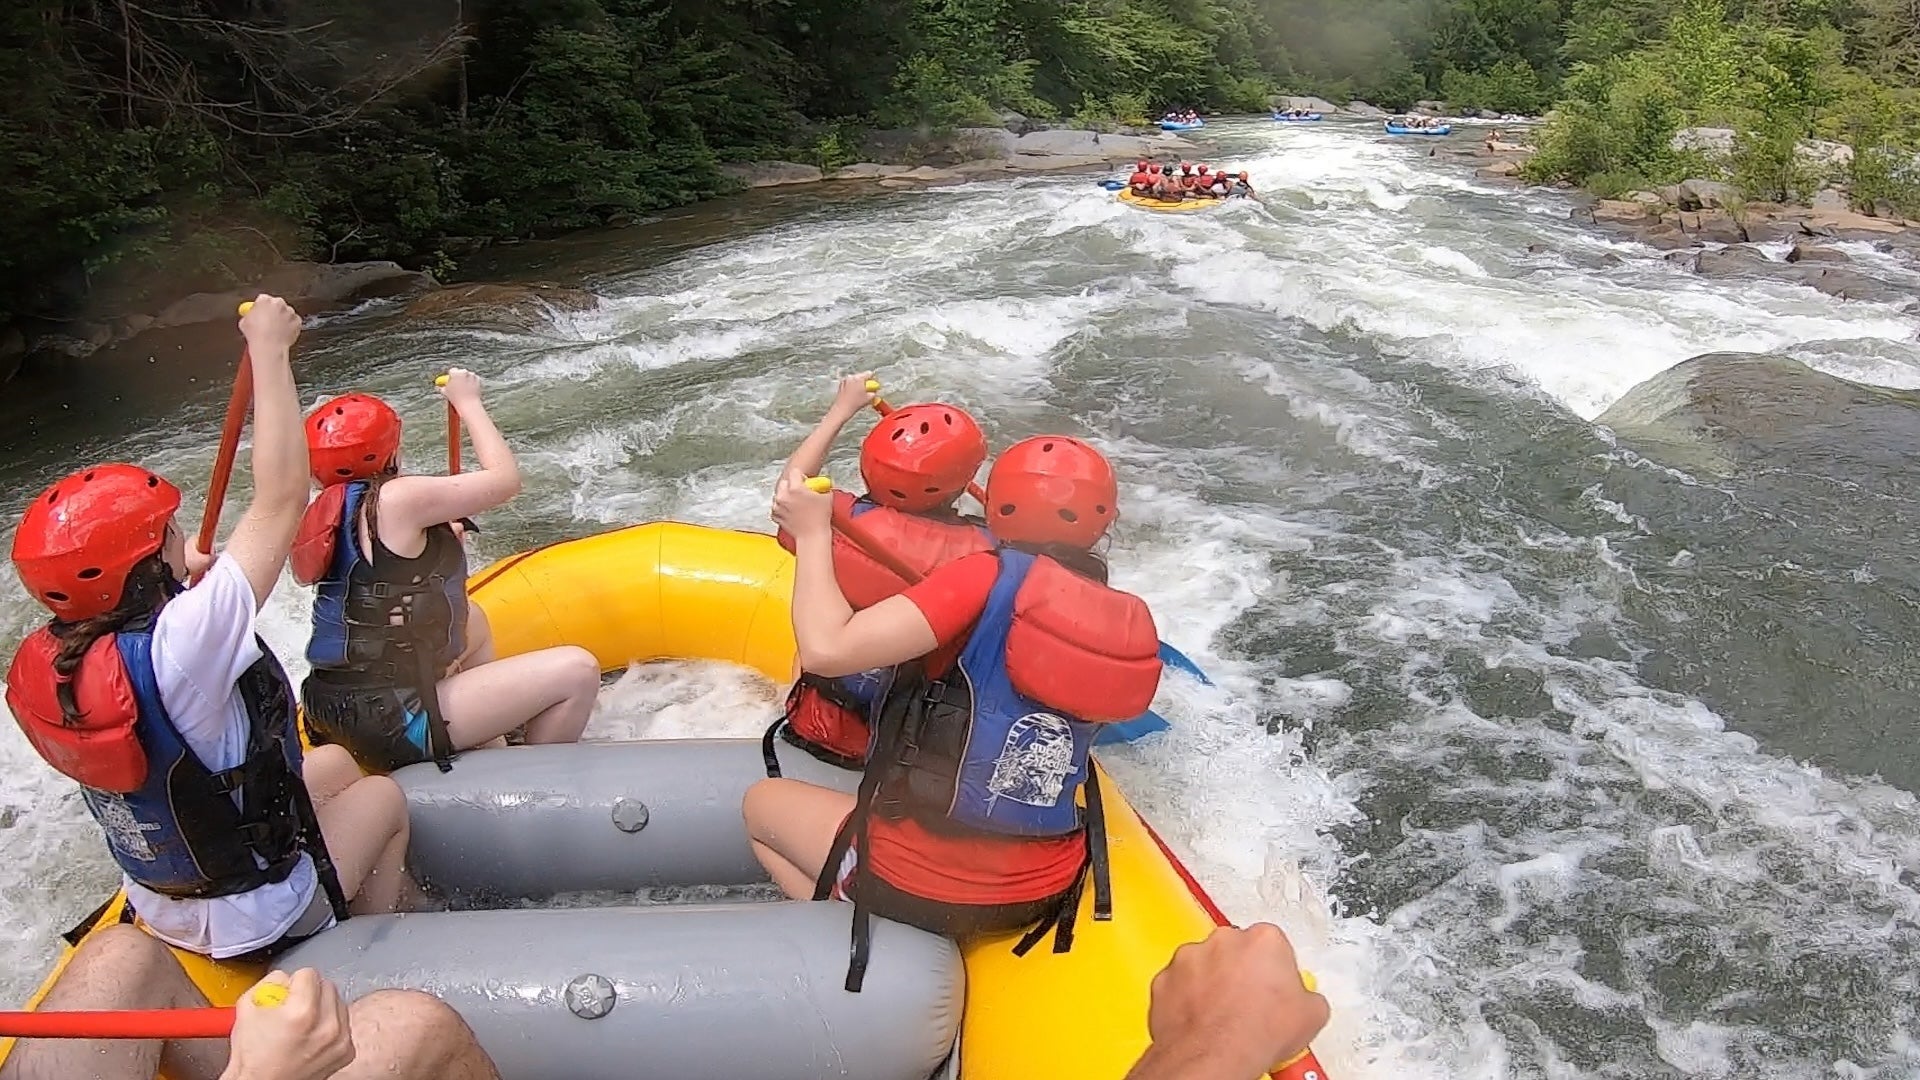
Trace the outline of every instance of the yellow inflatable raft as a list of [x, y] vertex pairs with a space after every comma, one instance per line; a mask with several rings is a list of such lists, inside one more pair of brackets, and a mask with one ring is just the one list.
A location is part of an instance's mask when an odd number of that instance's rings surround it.
[[[592, 650], [606, 671], [623, 669], [631, 662], [676, 658], [714, 659], [744, 665], [779, 683], [789, 679], [795, 650], [789, 616], [793, 561], [769, 536], [672, 523], [649, 523], [558, 544], [506, 558], [472, 575], [469, 592], [491, 621], [500, 656], [568, 642]], [[1105, 787], [1115, 914], [1108, 923], [1093, 920], [1089, 889], [1071, 952], [1055, 955], [1043, 947], [1021, 958], [1012, 955], [1009, 937], [977, 941], [965, 948], [966, 988], [957, 1074], [966, 1080], [1006, 1080], [1017, 1077], [1118, 1079], [1149, 1043], [1146, 1022], [1150, 982], [1180, 944], [1201, 939], [1214, 927], [1217, 913], [1110, 780]], [[231, 1004], [261, 971], [180, 953], [191, 976], [214, 1004]], [[117, 923], [124, 898], [116, 897], [98, 925]], [[67, 959], [64, 955], [32, 1002], [37, 1003]]]
[[1212, 198], [1192, 198], [1175, 201], [1163, 200], [1139, 196], [1129, 189], [1122, 189], [1116, 196], [1121, 202], [1140, 209], [1165, 213], [1186, 213], [1210, 210], [1224, 204], [1227, 200]]

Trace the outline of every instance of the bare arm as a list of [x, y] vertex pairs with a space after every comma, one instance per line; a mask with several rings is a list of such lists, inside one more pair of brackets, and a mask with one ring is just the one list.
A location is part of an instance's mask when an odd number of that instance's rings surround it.
[[519, 493], [523, 482], [514, 455], [481, 402], [478, 378], [466, 370], [452, 368], [442, 392], [459, 415], [472, 444], [480, 468], [454, 476], [405, 476], [382, 486], [379, 515], [381, 539], [390, 546], [412, 548], [410, 541], [432, 526], [473, 516], [502, 505]]
[[257, 607], [263, 606], [280, 576], [308, 499], [309, 462], [297, 390], [290, 366], [290, 350], [301, 329], [301, 318], [281, 299], [262, 294], [239, 325], [247, 340], [253, 379], [253, 440], [252, 451], [253, 497], [224, 547], [224, 553], [238, 563], [253, 589]]
[[832, 555], [831, 494], [810, 492], [800, 471], [788, 470], [776, 489], [774, 517], [794, 536], [796, 555], [796, 583], [791, 607], [800, 664], [806, 671], [829, 678], [901, 663], [932, 652], [940, 644], [932, 628], [917, 606], [902, 596], [892, 597], [860, 612], [854, 612], [837, 583]]
[[865, 388], [873, 372], [863, 372], [845, 377], [840, 381], [835, 400], [820, 422], [788, 459], [782, 473], [797, 470], [804, 476], [819, 475], [832, 445], [846, 425], [871, 401], [871, 395]]

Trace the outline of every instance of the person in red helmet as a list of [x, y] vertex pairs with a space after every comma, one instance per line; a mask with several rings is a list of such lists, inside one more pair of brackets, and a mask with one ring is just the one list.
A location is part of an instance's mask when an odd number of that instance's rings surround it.
[[[917, 404], [899, 408], [882, 417], [861, 443], [859, 468], [868, 493], [861, 496], [835, 491], [832, 511], [841, 523], [833, 538], [833, 569], [843, 596], [857, 608], [869, 607], [897, 594], [954, 559], [991, 549], [994, 541], [978, 519], [962, 517], [954, 507], [987, 457], [987, 440], [975, 420], [962, 409], [944, 404]], [[891, 676], [881, 669], [828, 680], [800, 669], [783, 711], [762, 740], [768, 776], [781, 775], [774, 739], [780, 738], [831, 764], [857, 769], [865, 760], [869, 741], [868, 713]], [[868, 407], [873, 397], [866, 388], [871, 371], [845, 377], [827, 414], [787, 462], [784, 470], [814, 476], [824, 467], [828, 450], [848, 422]], [[790, 551], [795, 550], [795, 536], [782, 529], [778, 541]]]
[[1250, 174], [1242, 170], [1230, 187], [1230, 196], [1237, 198], [1251, 198], [1256, 197], [1255, 192], [1249, 180]]
[[[1161, 671], [1154, 621], [1142, 600], [1106, 586], [1106, 565], [1093, 550], [1117, 517], [1116, 480], [1107, 459], [1079, 439], [1049, 435], [1024, 440], [1002, 453], [989, 472], [986, 521], [1002, 546], [949, 563], [901, 594], [856, 611], [832, 573], [832, 500], [806, 489], [804, 470], [788, 469], [775, 490], [773, 516], [795, 537], [798, 559], [791, 619], [805, 668], [826, 676], [904, 664], [876, 712], [872, 748], [857, 796], [784, 778], [760, 781], [744, 797], [743, 814], [756, 857], [787, 896], [850, 899], [854, 905], [854, 954], [847, 989], [858, 989], [864, 971], [868, 920], [876, 915], [956, 937], [1030, 929], [1015, 951], [1024, 952], [1054, 929], [1056, 952], [1069, 948], [1084, 885], [1092, 878], [1095, 919], [1110, 918], [1101, 798], [1088, 753], [1102, 725], [1139, 716], [1155, 694]], [[1075, 804], [1084, 787], [1084, 816]]]
[[178, 519], [180, 491], [150, 471], [127, 463], [94, 466], [54, 483], [29, 503], [13, 539], [12, 561], [25, 588], [53, 617], [23, 641], [6, 676], [6, 701], [30, 744], [54, 768], [77, 782], [123, 873], [125, 896], [152, 934], [173, 946], [217, 958], [268, 955], [353, 913], [399, 911], [416, 899], [402, 865], [409, 836], [404, 795], [388, 778], [364, 778], [346, 753], [324, 747], [303, 755], [295, 727], [292, 689], [280, 665], [257, 635], [256, 620], [284, 567], [305, 502], [308, 462], [289, 355], [302, 321], [283, 300], [262, 294], [239, 323], [248, 344], [253, 385], [253, 497], [218, 557], [189, 549]]
[[1150, 163], [1144, 160], [1137, 162], [1136, 170], [1129, 176], [1128, 187], [1137, 196], [1150, 196], [1154, 185], [1154, 176], [1150, 169]]
[[370, 771], [385, 772], [430, 759], [447, 771], [456, 752], [489, 743], [524, 725], [528, 743], [576, 742], [598, 696], [600, 668], [593, 654], [576, 646], [560, 646], [493, 660], [483, 617], [467, 604], [467, 557], [453, 523], [501, 506], [519, 492], [522, 480], [514, 456], [482, 404], [478, 376], [455, 367], [441, 389], [472, 441], [479, 468], [453, 476], [402, 475], [400, 469], [401, 419], [387, 403], [366, 394], [349, 394], [321, 404], [307, 419], [307, 442], [320, 492], [306, 511], [294, 552], [295, 577], [316, 587], [307, 657], [312, 668], [301, 690], [308, 734], [312, 742], [340, 744]]

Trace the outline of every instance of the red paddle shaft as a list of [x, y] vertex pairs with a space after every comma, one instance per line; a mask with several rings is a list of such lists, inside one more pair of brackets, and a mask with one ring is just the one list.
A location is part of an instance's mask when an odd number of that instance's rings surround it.
[[239, 439], [251, 401], [253, 379], [249, 352], [244, 346], [231, 392], [197, 542], [199, 550], [211, 552], [237, 452]]
[[0, 1037], [94, 1039], [193, 1039], [230, 1037], [237, 1010], [231, 1007], [207, 1008], [100, 1011], [0, 1012]]
[[461, 472], [462, 464], [461, 431], [459, 415], [454, 406], [449, 403], [447, 407], [448, 447], [448, 475], [457, 475]]

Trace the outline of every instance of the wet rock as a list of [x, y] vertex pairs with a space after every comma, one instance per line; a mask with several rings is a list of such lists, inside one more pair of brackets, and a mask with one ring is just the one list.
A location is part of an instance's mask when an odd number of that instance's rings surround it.
[[877, 180], [900, 175], [911, 171], [910, 167], [903, 165], [861, 162], [838, 169], [826, 176], [827, 180]]
[[1445, 102], [1433, 100], [1422, 100], [1414, 103], [1412, 111], [1435, 115], [1446, 114], [1447, 106]]
[[1030, 118], [1025, 115], [1013, 110], [1004, 110], [999, 115], [1000, 125], [1007, 130], [1016, 134], [1023, 134], [1037, 129], [1038, 125]]
[[884, 189], [895, 190], [917, 189], [920, 185], [913, 181], [896, 178], [881, 179], [877, 185]]
[[1695, 266], [1695, 271], [1706, 277], [1779, 280], [1808, 287], [1841, 299], [1901, 305], [1909, 304], [1915, 298], [1911, 293], [1896, 286], [1851, 269], [1836, 265], [1800, 262], [1774, 262], [1754, 249], [1741, 246], [1701, 254]]
[[1332, 115], [1340, 111], [1339, 107], [1332, 102], [1321, 98], [1310, 96], [1287, 96], [1274, 99], [1274, 108], [1285, 110], [1298, 110]]
[[389, 260], [327, 264], [290, 262], [275, 267], [254, 286], [254, 291], [283, 297], [298, 309], [305, 311], [368, 299], [385, 298], [427, 291], [439, 285], [430, 273], [409, 270]]
[[1910, 303], [1914, 298], [1912, 293], [1851, 269], [1807, 266], [1797, 268], [1795, 280], [1837, 298], [1867, 302], [1902, 305]]
[[[1920, 394], [1863, 385], [1823, 374], [1795, 360], [1773, 355], [1722, 353], [1695, 357], [1638, 384], [1598, 418], [1598, 422], [1654, 460], [1685, 469], [1728, 475], [1738, 462], [1759, 459], [1774, 461], [1803, 452], [1864, 454], [1879, 457], [1887, 470], [1910, 470], [1907, 455], [1920, 438]], [[1870, 470], [1848, 470], [1856, 480]]]
[[816, 166], [784, 161], [763, 161], [722, 165], [721, 172], [739, 181], [748, 188], [758, 188], [818, 182], [823, 179], [823, 171]]
[[237, 318], [238, 304], [255, 298], [256, 292], [229, 291], [225, 292], [191, 294], [164, 307], [154, 317], [153, 328], [162, 329]]
[[1521, 170], [1522, 166], [1518, 161], [1510, 160], [1499, 160], [1482, 167], [1477, 171], [1480, 176], [1500, 178], [1516, 176]]
[[1695, 271], [1703, 276], [1717, 278], [1752, 276], [1766, 273], [1770, 267], [1777, 266], [1752, 247], [1734, 246], [1719, 250], [1700, 253], [1694, 265]]
[[1385, 110], [1361, 100], [1353, 100], [1346, 105], [1345, 110], [1348, 114], [1365, 118], [1383, 118], [1389, 114]]
[[1591, 209], [1591, 220], [1599, 224], [1641, 224], [1653, 219], [1646, 204], [1625, 200], [1601, 200]]
[[407, 305], [406, 314], [418, 319], [441, 319], [522, 329], [546, 322], [554, 312], [578, 312], [593, 309], [598, 303], [598, 296], [584, 290], [548, 284], [495, 284], [490, 283], [450, 287], [418, 298]]
[[1673, 250], [1692, 247], [1696, 241], [1682, 230], [1665, 225], [1659, 225], [1645, 231], [1637, 237], [1643, 243], [1660, 250]]
[[153, 317], [145, 314], [136, 314], [123, 317], [118, 321], [115, 334], [116, 340], [123, 340], [131, 338], [151, 328], [155, 321]]
[[1652, 191], [1635, 191], [1627, 193], [1625, 200], [1652, 207], [1657, 207], [1671, 203], [1661, 194]]
[[1802, 218], [1802, 227], [1808, 234], [1850, 238], [1901, 233], [1904, 229], [1903, 224], [1871, 217], [1843, 209], [1835, 210], [1817, 205]]
[[1834, 188], [1826, 188], [1816, 193], [1810, 203], [1811, 207], [1816, 210], [1841, 211], [1851, 211], [1851, 202], [1846, 194]]
[[1697, 271], [1700, 253], [1692, 250], [1674, 250], [1663, 256], [1663, 261], [1690, 271]]
[[1677, 198], [1675, 205], [1684, 210], [1716, 209], [1725, 207], [1740, 200], [1740, 191], [1732, 185], [1704, 179], [1687, 179], [1677, 186]]
[[1744, 243], [1748, 239], [1742, 226], [1723, 210], [1680, 211], [1680, 229], [1700, 242], [1732, 244]]
[[1818, 262], [1846, 264], [1853, 262], [1848, 255], [1838, 250], [1824, 245], [1805, 242], [1796, 242], [1784, 258], [1789, 263]]
[[1794, 241], [1806, 235], [1799, 219], [1757, 218], [1750, 214], [1743, 226], [1749, 241], [1755, 243], [1784, 242]]

